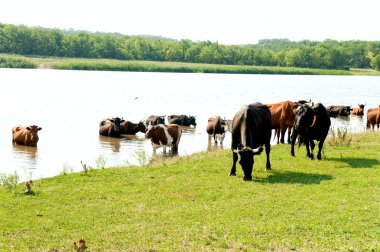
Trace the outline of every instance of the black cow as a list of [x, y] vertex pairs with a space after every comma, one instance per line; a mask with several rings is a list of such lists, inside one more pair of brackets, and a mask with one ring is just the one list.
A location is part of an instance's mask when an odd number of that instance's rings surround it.
[[333, 106], [329, 106], [326, 108], [329, 113], [330, 117], [343, 116], [349, 116], [352, 110], [353, 109], [349, 106], [339, 105], [331, 105]]
[[[296, 120], [295, 124], [293, 128], [293, 132], [291, 146], [291, 155], [294, 156], [294, 149], [295, 141], [299, 135], [306, 146], [307, 155], [310, 159], [314, 159], [313, 151], [315, 146], [314, 141], [315, 140], [319, 141], [317, 159], [321, 161], [321, 153], [323, 146], [323, 144], [328, 134], [331, 123], [329, 116], [325, 107], [320, 103], [318, 103], [311, 106], [305, 104], [298, 106], [296, 114]], [[310, 154], [309, 143], [311, 147], [311, 152]]]
[[252, 172], [254, 161], [253, 155], [259, 155], [263, 150], [262, 145], [265, 145], [266, 155], [267, 155], [266, 170], [270, 170], [271, 168], [270, 160], [269, 156], [270, 152], [271, 126], [271, 113], [268, 107], [260, 103], [254, 103], [256, 104], [245, 105], [240, 111], [236, 113], [232, 121], [232, 141], [231, 148], [233, 152], [233, 163], [230, 176], [236, 176], [236, 163], [238, 159], [238, 154], [240, 154], [240, 164], [242, 167], [244, 174], [244, 180], [252, 180]]
[[101, 121], [99, 125], [99, 134], [103, 136], [115, 137], [119, 137], [121, 133], [120, 124], [121, 123], [125, 121], [121, 118], [117, 117], [114, 118], [108, 118]]
[[196, 120], [195, 116], [177, 115], [170, 115], [167, 117], [169, 124], [177, 124], [181, 126], [189, 126], [191, 125], [196, 126]]
[[144, 121], [146, 126], [151, 125], [165, 124], [165, 116], [160, 116], [150, 115], [152, 116], [148, 116]]

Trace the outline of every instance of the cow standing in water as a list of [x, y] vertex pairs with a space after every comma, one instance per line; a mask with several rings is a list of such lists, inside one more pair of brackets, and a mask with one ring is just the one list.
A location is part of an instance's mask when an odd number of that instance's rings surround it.
[[263, 150], [263, 146], [264, 144], [267, 158], [266, 165], [266, 170], [271, 170], [270, 157], [271, 121], [271, 113], [268, 107], [260, 103], [256, 103], [245, 106], [238, 112], [235, 115], [232, 122], [232, 141], [231, 148], [233, 152], [233, 163], [230, 176], [236, 176], [236, 163], [238, 159], [238, 153], [240, 156], [240, 164], [242, 167], [244, 174], [244, 180], [252, 180], [252, 172], [254, 161], [254, 155], [259, 155]]
[[[296, 116], [296, 121], [294, 127], [292, 136], [291, 149], [291, 155], [294, 156], [294, 146], [298, 135], [301, 136], [302, 140], [306, 145], [307, 155], [310, 159], [314, 159], [313, 151], [315, 147], [314, 139], [315, 140], [319, 141], [317, 159], [321, 161], [321, 153], [325, 139], [326, 139], [331, 123], [328, 113], [326, 109], [320, 102], [316, 104], [311, 106], [308, 104], [298, 105]], [[311, 153], [310, 151], [309, 144], [311, 147]]]
[[125, 121], [120, 123], [121, 133], [122, 134], [134, 135], [139, 132], [144, 133], [145, 135], [146, 130], [146, 126], [145, 126], [144, 122], [141, 121], [137, 124], [133, 123], [129, 121]]
[[343, 116], [349, 116], [352, 110], [352, 108], [350, 106], [338, 105], [327, 106], [326, 110], [329, 111], [330, 117]]
[[159, 124], [154, 126], [150, 125], [147, 128], [146, 135], [144, 136], [148, 139], [150, 139], [152, 144], [153, 149], [154, 153], [158, 148], [163, 147], [163, 152], [166, 153], [166, 147], [172, 148], [171, 149], [171, 153], [174, 154], [178, 153], [178, 147], [182, 133], [181, 129], [178, 125], [174, 124], [170, 124], [166, 125], [162, 124]]
[[353, 108], [352, 113], [352, 115], [356, 115], [360, 116], [364, 115], [364, 110], [365, 104], [358, 104], [359, 107], [357, 108]]
[[206, 129], [207, 134], [208, 132], [209, 138], [209, 143], [211, 140], [211, 138], [213, 138], [215, 143], [217, 143], [218, 140], [218, 138], [221, 145], [223, 144], [223, 141], [225, 137], [226, 132], [230, 130], [229, 128], [228, 121], [224, 119], [223, 119], [219, 116], [213, 116], [208, 119], [208, 123]]
[[151, 115], [147, 117], [144, 121], [144, 122], [146, 126], [151, 125], [165, 124], [165, 116], [161, 116]]
[[17, 126], [12, 129], [12, 142], [21, 145], [36, 147], [37, 147], [37, 143], [39, 139], [38, 134], [38, 130], [39, 132], [42, 128], [38, 126], [34, 125], [30, 126], [26, 126], [28, 127], [21, 126]]
[[121, 132], [120, 127], [120, 123], [124, 122], [125, 121], [121, 118], [116, 117], [111, 119], [110, 118], [102, 120], [99, 125], [99, 134], [103, 136], [116, 137], [120, 137]]
[[368, 109], [367, 114], [367, 125], [366, 123], [367, 129], [373, 128], [371, 129], [374, 129], [376, 124], [378, 129], [379, 129], [380, 123], [380, 107], [378, 108], [372, 108]]
[[196, 125], [196, 120], [195, 116], [177, 115], [169, 115], [167, 118], [169, 123], [172, 124], [177, 124], [181, 126], [191, 126], [191, 125], [195, 127]]

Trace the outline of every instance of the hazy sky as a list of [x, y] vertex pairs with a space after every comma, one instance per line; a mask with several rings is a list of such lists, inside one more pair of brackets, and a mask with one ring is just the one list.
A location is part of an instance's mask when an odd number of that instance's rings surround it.
[[97, 0], [88, 1], [77, 0], [2, 0], [0, 6], [0, 23], [13, 24], [24, 24], [28, 26], [39, 26], [52, 28], [110, 32], [117, 32], [128, 35], [146, 34], [167, 37], [177, 39], [190, 39], [194, 41], [201, 41], [208, 40], [225, 44], [238, 44], [257, 43], [259, 39], [284, 38], [297, 41], [305, 39], [321, 41], [325, 39], [348, 40], [380, 40], [380, 0], [259, 0], [193, 0], [189, 1], [173, 0], [109, 0], [105, 1]]

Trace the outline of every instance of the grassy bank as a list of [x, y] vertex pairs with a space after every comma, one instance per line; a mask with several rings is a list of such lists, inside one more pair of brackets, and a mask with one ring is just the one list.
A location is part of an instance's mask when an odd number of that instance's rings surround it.
[[[130, 61], [120, 60], [98, 59], [59, 58], [53, 57], [27, 57], [27, 59], [39, 68], [65, 69], [68, 70], [85, 70], [108, 71], [126, 71], [149, 72], [172, 72], [195, 73], [219, 73], [242, 74], [283, 74], [306, 75], [380, 75], [380, 72], [369, 70], [353, 69], [355, 70], [337, 70], [315, 69], [288, 67], [276, 67], [254, 66], [214, 65], [216, 64], [197, 64], [191, 63], [169, 62], [147, 61]], [[7, 57], [16, 57], [11, 55], [4, 55]]]
[[290, 157], [290, 145], [272, 146], [272, 172], [265, 172], [265, 155], [257, 156], [254, 168], [252, 182], [243, 182], [240, 165], [236, 177], [228, 177], [232, 159], [230, 151], [226, 150], [196, 154], [189, 157], [180, 157], [155, 161], [155, 165], [143, 167], [113, 168], [91, 171], [85, 176], [81, 172], [35, 181], [32, 187], [34, 194], [24, 194], [21, 184], [15, 192], [0, 187], [0, 251], [45, 251], [55, 248], [60, 251], [69, 251], [80, 237], [84, 237], [89, 251], [240, 251], [272, 250], [325, 251], [375, 251], [380, 250], [380, 157], [380, 136], [378, 132], [354, 135], [350, 146], [326, 145], [323, 161], [306, 160], [304, 147], [296, 151], [296, 157]]

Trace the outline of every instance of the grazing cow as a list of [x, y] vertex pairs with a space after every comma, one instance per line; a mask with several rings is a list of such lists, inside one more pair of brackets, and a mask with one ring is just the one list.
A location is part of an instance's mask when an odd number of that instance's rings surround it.
[[223, 141], [225, 137], [226, 132], [229, 131], [229, 128], [227, 120], [223, 119], [219, 116], [213, 116], [208, 119], [208, 124], [206, 128], [206, 132], [208, 133], [209, 137], [209, 141], [211, 141], [211, 137], [213, 137], [215, 144], [216, 142], [217, 144], [218, 138], [221, 145], [223, 144]]
[[99, 134], [103, 136], [116, 137], [120, 137], [121, 132], [120, 123], [124, 122], [124, 120], [122, 118], [116, 117], [111, 119], [109, 118], [105, 119], [100, 122], [99, 129]]
[[290, 138], [291, 130], [294, 124], [295, 120], [295, 112], [293, 108], [296, 104], [296, 103], [290, 101], [286, 101], [282, 102], [273, 104], [268, 104], [266, 105], [269, 109], [271, 113], [271, 128], [276, 130], [275, 136], [277, 136], [277, 143], [281, 142], [281, 144], [285, 142], [284, 138], [286, 130], [288, 129], [288, 142], [290, 142]]
[[166, 125], [162, 124], [159, 124], [154, 126], [150, 125], [147, 128], [146, 135], [144, 136], [148, 139], [151, 139], [151, 141], [153, 148], [154, 153], [158, 148], [163, 147], [163, 152], [166, 153], [166, 147], [170, 147], [172, 151], [172, 155], [178, 152], [178, 145], [182, 134], [182, 130], [181, 129], [178, 125], [174, 124], [170, 124]]
[[358, 115], [360, 116], [364, 115], [364, 110], [365, 104], [358, 104], [359, 107], [357, 108], [353, 108], [352, 113], [352, 115]]
[[165, 116], [161, 116], [151, 115], [147, 117], [144, 121], [146, 126], [151, 125], [165, 124]]
[[[296, 140], [299, 135], [306, 146], [307, 155], [310, 159], [314, 159], [313, 151], [315, 146], [314, 141], [315, 140], [319, 141], [317, 159], [321, 161], [321, 153], [323, 146], [323, 144], [327, 136], [331, 123], [329, 116], [325, 107], [320, 103], [311, 106], [307, 104], [305, 104], [298, 106], [296, 114], [296, 120], [292, 136], [291, 149], [291, 155], [294, 156], [294, 145]], [[311, 152], [310, 154], [309, 143], [311, 146]]]
[[264, 144], [267, 158], [266, 163], [266, 170], [271, 170], [270, 157], [269, 159], [270, 150], [271, 128], [271, 113], [268, 107], [260, 103], [256, 103], [244, 106], [243, 106], [241, 110], [236, 113], [232, 122], [232, 141], [231, 148], [233, 152], [233, 163], [230, 176], [236, 176], [236, 163], [238, 159], [238, 154], [240, 154], [240, 164], [242, 167], [244, 174], [244, 180], [252, 180], [252, 172], [254, 161], [254, 155], [259, 155], [263, 150], [263, 146]]
[[144, 133], [146, 132], [146, 127], [144, 123], [144, 122], [141, 121], [137, 124], [133, 123], [129, 121], [123, 121], [120, 125], [121, 134], [135, 135], [135, 134], [139, 132]]
[[330, 117], [334, 117], [335, 113], [336, 114], [339, 116], [349, 116], [352, 109], [350, 106], [337, 105], [334, 105], [326, 107], [327, 111], [330, 111]]
[[26, 126], [28, 127], [21, 126], [17, 126], [12, 129], [12, 142], [15, 143], [22, 145], [28, 146], [37, 147], [37, 143], [39, 139], [38, 134], [38, 130], [39, 132], [42, 128], [35, 125], [31, 125], [33, 126]]
[[371, 129], [370, 128], [374, 129], [376, 125], [379, 130], [380, 122], [380, 108], [369, 108], [367, 112], [367, 129]]
[[196, 126], [196, 120], [195, 116], [177, 115], [169, 115], [167, 118], [169, 123], [172, 124], [177, 124], [181, 126], [192, 126], [190, 125]]

